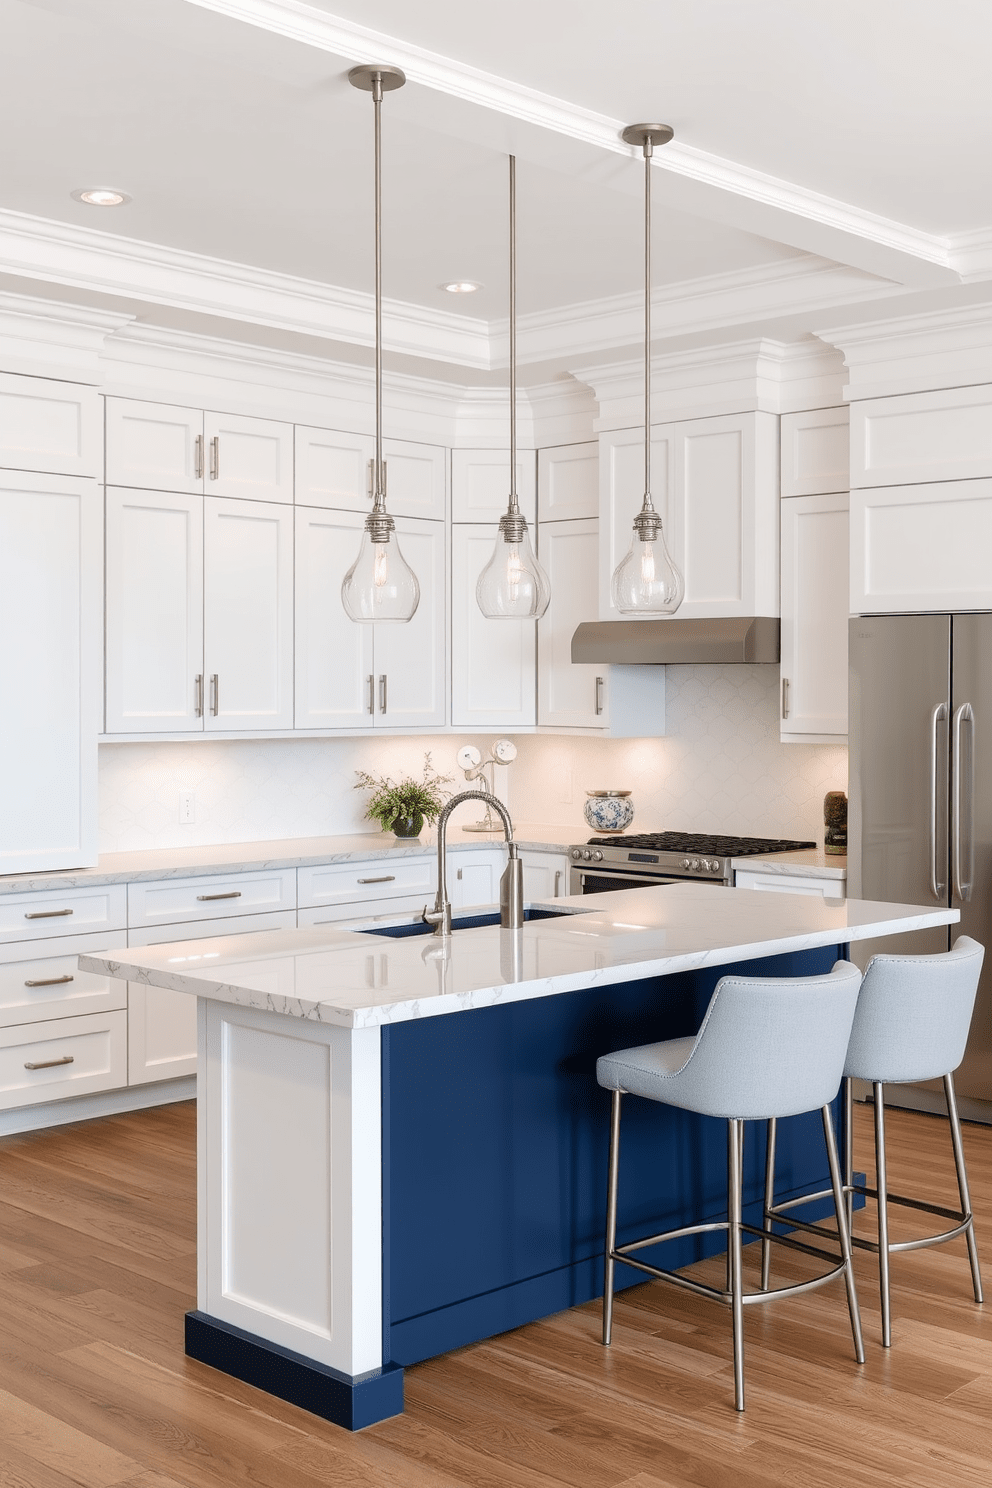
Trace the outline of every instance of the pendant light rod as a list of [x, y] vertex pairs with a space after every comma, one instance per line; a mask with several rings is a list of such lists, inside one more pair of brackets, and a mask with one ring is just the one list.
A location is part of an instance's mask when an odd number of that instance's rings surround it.
[[509, 155], [509, 382], [510, 418], [510, 512], [515, 515], [519, 510], [517, 486], [516, 431], [516, 161], [514, 155]]

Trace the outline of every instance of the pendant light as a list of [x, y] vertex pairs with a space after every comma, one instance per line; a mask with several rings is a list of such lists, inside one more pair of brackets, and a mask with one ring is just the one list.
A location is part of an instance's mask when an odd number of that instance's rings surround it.
[[532, 548], [526, 520], [520, 511], [517, 490], [516, 429], [516, 206], [515, 157], [509, 156], [510, 209], [509, 214], [510, 263], [509, 276], [509, 385], [510, 407], [510, 491], [507, 511], [500, 519], [494, 554], [477, 579], [476, 593], [479, 608], [487, 618], [538, 619], [546, 612], [550, 599], [550, 584]]
[[373, 508], [366, 519], [358, 557], [344, 578], [341, 589], [342, 604], [350, 619], [358, 623], [409, 622], [418, 608], [420, 593], [418, 580], [401, 554], [393, 520], [386, 510], [385, 468], [382, 453], [382, 301], [381, 278], [381, 104], [383, 92], [397, 89], [405, 84], [405, 74], [397, 68], [358, 66], [347, 74], [352, 86], [372, 93], [374, 107], [375, 309], [375, 455], [373, 463]]
[[641, 510], [634, 519], [631, 547], [612, 575], [611, 590], [614, 605], [620, 613], [642, 616], [661, 616], [674, 613], [683, 600], [684, 581], [667, 548], [661, 518], [654, 507], [651, 492], [651, 163], [654, 144], [663, 145], [672, 140], [674, 132], [670, 126], [658, 124], [636, 124], [624, 129], [621, 136], [626, 143], [642, 147], [645, 167], [645, 412], [644, 495]]

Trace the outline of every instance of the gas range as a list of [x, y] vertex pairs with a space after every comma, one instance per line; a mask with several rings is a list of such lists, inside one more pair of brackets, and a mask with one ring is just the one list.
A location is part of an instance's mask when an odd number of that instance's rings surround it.
[[569, 849], [571, 862], [570, 893], [602, 892], [645, 885], [693, 880], [729, 885], [733, 882], [732, 859], [739, 857], [816, 847], [816, 842], [671, 832], [599, 836]]

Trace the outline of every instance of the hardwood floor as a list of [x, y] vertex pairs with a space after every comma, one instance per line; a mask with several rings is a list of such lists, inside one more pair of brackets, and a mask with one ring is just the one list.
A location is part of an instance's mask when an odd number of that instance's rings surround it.
[[[728, 1312], [656, 1282], [621, 1294], [611, 1350], [599, 1346], [599, 1306], [580, 1308], [407, 1371], [407, 1414], [354, 1436], [184, 1358], [183, 1315], [195, 1292], [195, 1111], [186, 1104], [0, 1140], [0, 1485], [6, 1488], [215, 1488], [244, 1482], [257, 1488], [490, 1488], [723, 1488], [904, 1484], [916, 1488], [989, 1484], [992, 1449], [992, 1310], [974, 1306], [963, 1242], [894, 1259], [894, 1348], [882, 1352], [873, 1258], [859, 1252], [858, 1273], [868, 1359], [856, 1368], [840, 1284], [774, 1306], [749, 1309], [746, 1321], [747, 1412], [733, 1412]], [[890, 1185], [907, 1193], [922, 1172], [934, 1201], [956, 1202], [946, 1122], [895, 1110], [890, 1115]], [[978, 1229], [992, 1295], [992, 1130], [969, 1125], [965, 1141]], [[871, 1172], [870, 1111], [858, 1108], [856, 1157]], [[915, 1218], [894, 1212], [896, 1238]], [[753, 1277], [757, 1247], [749, 1247], [745, 1269]], [[776, 1251], [776, 1277], [793, 1273], [788, 1269]]]

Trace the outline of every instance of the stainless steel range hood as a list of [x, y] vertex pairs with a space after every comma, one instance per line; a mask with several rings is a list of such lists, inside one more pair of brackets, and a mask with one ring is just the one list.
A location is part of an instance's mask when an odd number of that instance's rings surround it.
[[780, 661], [780, 620], [776, 617], [755, 617], [589, 622], [579, 625], [571, 641], [571, 659], [573, 663], [604, 664], [774, 664]]

